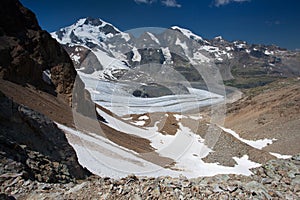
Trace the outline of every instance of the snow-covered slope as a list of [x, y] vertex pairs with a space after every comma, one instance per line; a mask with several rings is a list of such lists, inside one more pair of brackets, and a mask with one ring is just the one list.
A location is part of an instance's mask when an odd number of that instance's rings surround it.
[[[178, 34], [179, 32], [172, 29], [167, 29], [162, 33], [152, 33], [146, 30], [144, 33], [136, 37], [130, 34], [122, 32], [111, 24], [107, 23], [100, 19], [84, 18], [79, 20], [73, 25], [63, 28], [58, 31], [51, 33], [52, 37], [65, 46], [78, 70], [91, 74], [98, 78], [117, 79], [113, 74], [121, 72], [117, 70], [125, 70], [129, 67], [134, 67], [140, 64], [144, 64], [152, 62], [163, 64], [171, 62], [164, 62], [167, 61], [185, 63], [185, 65], [195, 64], [212, 61], [200, 50], [200, 46], [197, 47], [198, 42], [209, 43], [200, 37], [192, 33], [185, 29], [180, 29], [185, 34]], [[97, 58], [98, 62], [96, 62], [95, 57]], [[87, 56], [91, 54], [94, 56]], [[180, 55], [175, 57], [173, 55]], [[174, 40], [176, 40], [174, 45]]]
[[[118, 37], [123, 39], [122, 43], [130, 40], [129, 34], [123, 33], [111, 24], [104, 21], [100, 19], [86, 18], [79, 19], [75, 24], [62, 28], [58, 31], [51, 33], [52, 37], [56, 39], [59, 43], [63, 44], [69, 53], [72, 60], [79, 71], [83, 71], [86, 73], [92, 74], [96, 77], [102, 79], [106, 77], [114, 78], [111, 74], [112, 71], [116, 69], [124, 69], [128, 68], [125, 63], [120, 60], [115, 58], [110, 50], [106, 42], [109, 38]], [[94, 60], [91, 58], [97, 58]], [[93, 70], [89, 69], [93, 67]]]
[[100, 48], [103, 44], [102, 42], [106, 40], [108, 38], [112, 37], [116, 34], [122, 33], [118, 29], [111, 24], [104, 21], [100, 19], [87, 18], [83, 18], [81, 19], [80, 19], [74, 24], [64, 28], [62, 28], [58, 31], [51, 33], [52, 37], [62, 44], [65, 44], [76, 45], [76, 44], [89, 46], [92, 45], [98, 45]]
[[180, 32], [184, 35], [189, 38], [197, 41], [198, 42], [205, 44], [211, 44], [208, 41], [203, 39], [202, 37], [195, 34], [189, 30], [184, 28], [182, 28], [178, 26], [172, 26], [171, 29], [176, 30]]
[[106, 118], [110, 125], [116, 129], [121, 129], [126, 132], [130, 133], [134, 133], [151, 140], [151, 145], [155, 147], [159, 155], [174, 159], [177, 163], [171, 167], [160, 166], [144, 159], [138, 154], [114, 143], [106, 138], [92, 133], [88, 134], [83, 132], [74, 130], [59, 124], [58, 127], [64, 130], [70, 143], [76, 151], [81, 165], [88, 168], [92, 172], [101, 176], [107, 176], [115, 178], [125, 177], [133, 173], [139, 176], [149, 176], [153, 177], [164, 176], [168, 176], [177, 177], [182, 175], [191, 178], [202, 176], [212, 176], [218, 174], [238, 174], [249, 175], [253, 173], [248, 169], [260, 166], [260, 164], [249, 160], [249, 156], [245, 155], [239, 158], [233, 157], [237, 164], [233, 167], [219, 165], [218, 163], [205, 163], [202, 159], [212, 150], [204, 144], [204, 140], [199, 135], [195, 135], [189, 128], [185, 127], [180, 124], [180, 128], [174, 136], [161, 134], [156, 131], [157, 127], [151, 127], [144, 129], [133, 126], [116, 119], [99, 110], [97, 111]]

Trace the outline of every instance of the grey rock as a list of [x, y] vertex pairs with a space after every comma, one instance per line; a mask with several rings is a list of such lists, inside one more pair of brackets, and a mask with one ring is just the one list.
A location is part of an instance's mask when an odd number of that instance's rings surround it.
[[213, 190], [214, 193], [220, 192], [224, 192], [223, 191], [219, 186], [220, 185], [214, 185]]
[[261, 184], [255, 181], [252, 181], [250, 182], [245, 185], [245, 189], [248, 191], [249, 191], [254, 195], [256, 196], [257, 194], [258, 198], [272, 199], [271, 198], [271, 197], [268, 193], [267, 189]]
[[300, 161], [300, 154], [296, 155], [295, 154], [292, 158], [292, 160]]

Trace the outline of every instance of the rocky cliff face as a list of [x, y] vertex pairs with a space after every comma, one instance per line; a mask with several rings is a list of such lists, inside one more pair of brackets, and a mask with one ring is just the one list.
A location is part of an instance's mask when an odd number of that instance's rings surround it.
[[56, 125], [56, 124], [47, 117], [39, 113], [28, 108], [15, 103], [0, 92], [0, 141], [1, 145], [0, 150], [0, 167], [1, 177], [11, 174], [17, 174], [25, 179], [37, 180], [41, 182], [64, 183], [87, 177], [90, 173], [79, 165], [75, 152], [68, 142], [63, 132]]
[[[73, 63], [68, 54], [60, 44], [56, 40], [52, 38], [50, 34], [40, 28], [33, 12], [22, 6], [18, 0], [2, 0], [0, 4], [0, 78], [6, 80], [22, 85], [32, 85], [37, 89], [57, 96], [61, 96], [70, 106], [72, 101], [72, 93], [75, 87], [77, 92], [76, 97], [82, 101], [84, 105], [91, 107], [94, 106], [84, 88], [83, 82], [78, 78], [75, 86], [76, 72]], [[77, 105], [72, 105], [76, 110], [81, 112], [83, 109], [77, 107]], [[29, 105], [32, 109], [36, 110], [35, 106]], [[26, 106], [25, 101], [18, 101]], [[46, 115], [49, 113], [39, 110]], [[9, 91], [6, 95], [11, 96]], [[42, 102], [35, 102], [36, 105]]]
[[[42, 182], [61, 183], [71, 182], [77, 179], [83, 179], [91, 174], [80, 165], [75, 152], [68, 142], [64, 134], [56, 125], [52, 120], [72, 126], [71, 109], [59, 109], [64, 107], [68, 107], [65, 102], [71, 104], [72, 96], [72, 91], [75, 86], [80, 93], [76, 96], [89, 105], [94, 106], [90, 100], [88, 95], [84, 89], [84, 84], [79, 80], [75, 85], [76, 72], [70, 58], [63, 48], [45, 31], [40, 28], [34, 14], [29, 10], [25, 8], [16, 0], [2, 0], [0, 4], [0, 77], [1, 84], [0, 91], [0, 168], [1, 179], [11, 175], [20, 176], [25, 179], [29, 179]], [[63, 97], [64, 101], [56, 96]], [[60, 120], [58, 115], [62, 115]]]
[[5, 79], [21, 84], [29, 83], [42, 90], [56, 94], [62, 94], [67, 101], [71, 102], [71, 94], [74, 82], [76, 76], [76, 72], [68, 55], [62, 47], [45, 31], [41, 30], [33, 12], [23, 7], [17, 0], [2, 0], [0, 8], [0, 76]]

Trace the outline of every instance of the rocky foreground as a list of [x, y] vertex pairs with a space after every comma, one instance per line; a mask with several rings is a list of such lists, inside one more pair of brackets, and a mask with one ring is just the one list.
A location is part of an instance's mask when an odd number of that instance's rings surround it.
[[276, 160], [271, 160], [261, 167], [252, 170], [254, 174], [250, 176], [232, 175], [219, 175], [211, 177], [202, 177], [194, 179], [188, 179], [185, 177], [174, 178], [168, 177], [148, 178], [144, 177], [137, 177], [133, 175], [117, 180], [106, 177], [102, 178], [93, 176], [83, 181], [75, 183], [73, 182], [65, 184], [59, 183], [54, 184], [22, 179], [18, 174], [2, 174], [0, 177], [0, 190], [2, 197], [21, 199], [137, 199], [231, 199], [300, 199], [300, 155], [297, 155], [287, 160], [280, 159]]

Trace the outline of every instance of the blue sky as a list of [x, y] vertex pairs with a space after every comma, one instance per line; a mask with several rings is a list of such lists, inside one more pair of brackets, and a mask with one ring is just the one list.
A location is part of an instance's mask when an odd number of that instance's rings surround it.
[[99, 18], [111, 23], [121, 30], [124, 31], [131, 29], [143, 27], [160, 27], [167, 28], [174, 25], [177, 25], [191, 30], [202, 37], [210, 39], [219, 35], [228, 40], [244, 40], [250, 43], [275, 44], [290, 49], [300, 49], [300, 0], [104, 0], [74, 0], [70, 1], [54, 0], [21, 0], [22, 3], [36, 13], [37, 17], [42, 28], [50, 32], [57, 30], [62, 27], [70, 25], [80, 18], [89, 16]]

